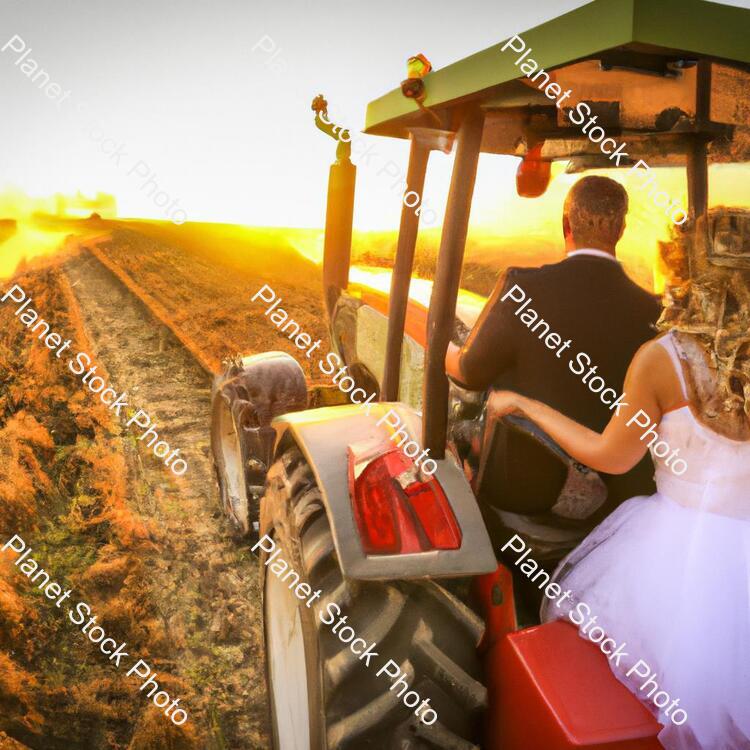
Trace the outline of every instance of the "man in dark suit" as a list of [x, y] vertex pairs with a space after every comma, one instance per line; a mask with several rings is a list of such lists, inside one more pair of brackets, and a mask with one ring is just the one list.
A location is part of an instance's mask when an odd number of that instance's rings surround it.
[[[446, 359], [447, 374], [473, 391], [495, 386], [512, 389], [551, 406], [592, 429], [602, 431], [612, 415], [611, 409], [583, 381], [575, 355], [584, 351], [608, 386], [621, 394], [626, 371], [637, 349], [656, 334], [653, 326], [660, 313], [659, 300], [629, 279], [616, 257], [616, 246], [624, 231], [628, 202], [627, 193], [619, 183], [602, 176], [585, 176], [570, 189], [564, 205], [563, 228], [567, 257], [558, 263], [535, 268], [510, 268], [499, 282], [462, 349], [451, 344]], [[653, 493], [653, 468], [649, 458], [623, 477], [604, 477], [609, 493], [604, 514], [632, 495]], [[521, 288], [535, 311], [563, 340], [571, 339], [570, 348], [559, 356], [516, 314], [521, 293], [507, 294], [515, 285]], [[527, 507], [510, 509], [533, 516], [550, 509], [538, 505], [547, 501], [530, 495]], [[601, 511], [594, 520], [601, 521]], [[500, 462], [508, 457], [498, 456]]]

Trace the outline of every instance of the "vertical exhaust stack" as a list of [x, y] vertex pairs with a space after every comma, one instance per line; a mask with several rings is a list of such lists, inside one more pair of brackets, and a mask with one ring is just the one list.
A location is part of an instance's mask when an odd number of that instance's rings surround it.
[[348, 285], [356, 176], [356, 166], [350, 161], [351, 149], [351, 135], [349, 131], [331, 123], [327, 114], [327, 102], [321, 94], [312, 101], [316, 127], [337, 141], [336, 158], [330, 167], [327, 200], [323, 266], [323, 280], [326, 308], [330, 319], [336, 302], [340, 294]]

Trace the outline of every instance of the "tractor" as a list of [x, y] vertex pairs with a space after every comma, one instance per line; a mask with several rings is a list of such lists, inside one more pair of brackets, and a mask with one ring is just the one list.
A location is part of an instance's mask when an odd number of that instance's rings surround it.
[[[709, 166], [750, 161], [750, 11], [699, 0], [597, 0], [520, 34], [537, 62], [570, 98], [560, 107], [519, 69], [501, 43], [433, 72], [424, 57], [412, 58], [406, 82], [368, 105], [364, 133], [410, 141], [405, 193], [422, 197], [430, 151], [454, 152], [453, 170], [432, 282], [415, 279], [414, 262], [420, 212], [404, 200], [388, 293], [352, 273], [352, 229], [356, 168], [350, 158], [350, 133], [330, 123], [323, 98], [314, 100], [315, 125], [338, 142], [329, 175], [322, 276], [331, 350], [363, 397], [349, 399], [342, 387], [323, 390], [309, 386], [297, 359], [280, 351], [234, 358], [214, 381], [212, 407], [212, 447], [222, 505], [239, 537], [249, 537], [259, 554], [273, 746], [279, 750], [397, 748], [560, 750], [575, 748], [657, 749], [660, 725], [640, 701], [614, 678], [603, 653], [564, 622], [542, 624], [519, 604], [510, 565], [500, 559], [500, 544], [520, 532], [536, 552], [561, 555], [584, 537], [586, 525], [565, 524], [562, 539], [551, 520], [508, 515], [505, 529], [489, 529], [483, 504], [484, 484], [498, 475], [487, 468], [494, 429], [485, 422], [486, 393], [472, 393], [447, 379], [444, 362], [449, 341], [462, 343], [477, 314], [476, 300], [459, 288], [475, 178], [480, 153], [518, 157], [517, 190], [531, 199], [545, 190], [552, 162], [564, 162], [568, 173], [613, 166], [597, 145], [569, 120], [570, 107], [585, 101], [609, 136], [628, 142], [626, 170], [642, 159], [657, 173], [668, 166], [686, 169], [688, 199], [681, 233], [690, 239], [689, 274], [709, 264], [750, 265], [748, 214], [739, 207], [709, 208]], [[555, 457], [549, 465], [569, 466], [568, 458], [532, 425], [505, 424]], [[557, 481], [564, 484], [566, 472], [553, 467]]]

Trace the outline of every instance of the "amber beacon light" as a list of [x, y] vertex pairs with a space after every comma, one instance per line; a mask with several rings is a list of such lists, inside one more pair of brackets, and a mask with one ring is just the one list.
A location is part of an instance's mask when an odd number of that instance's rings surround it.
[[538, 197], [545, 193], [550, 181], [551, 173], [551, 165], [550, 161], [542, 159], [542, 149], [545, 141], [541, 141], [529, 148], [518, 167], [516, 175], [516, 185], [518, 196], [532, 198]]

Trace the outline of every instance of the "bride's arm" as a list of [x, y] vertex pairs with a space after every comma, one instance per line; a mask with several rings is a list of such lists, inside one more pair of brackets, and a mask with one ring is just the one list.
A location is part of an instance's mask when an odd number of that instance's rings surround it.
[[[627, 422], [641, 410], [649, 417], [652, 424], [658, 424], [663, 414], [656, 391], [657, 373], [662, 363], [658, 345], [650, 342], [639, 350], [632, 361], [625, 378], [623, 404], [618, 415], [614, 413], [603, 433], [598, 433], [580, 424], [542, 403], [508, 391], [499, 391], [491, 394], [488, 403], [488, 413], [491, 419], [496, 419], [510, 413], [522, 413], [534, 422], [576, 460], [598, 471], [614, 474], [625, 473], [637, 464], [646, 452], [649, 439], [639, 440], [646, 429], [633, 422], [628, 427]], [[646, 418], [641, 415], [638, 420], [643, 424]]]

